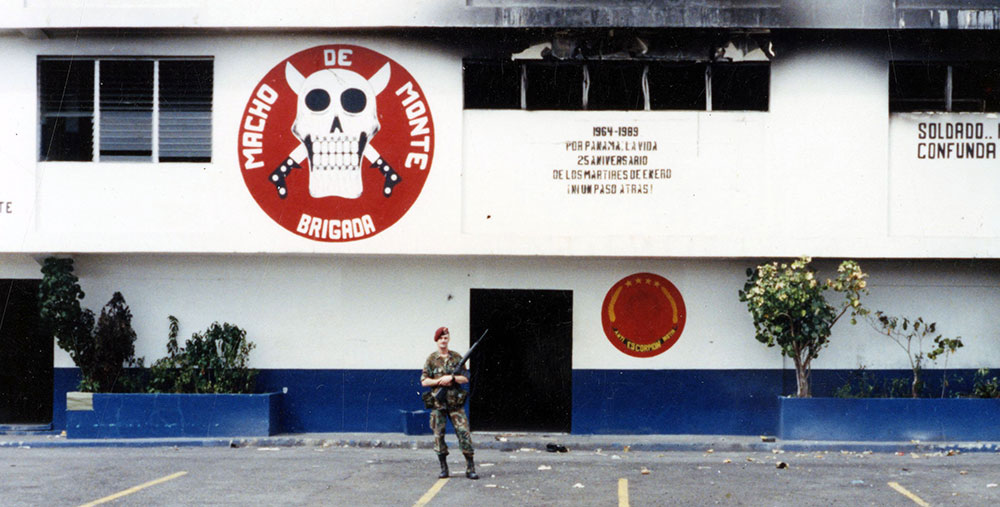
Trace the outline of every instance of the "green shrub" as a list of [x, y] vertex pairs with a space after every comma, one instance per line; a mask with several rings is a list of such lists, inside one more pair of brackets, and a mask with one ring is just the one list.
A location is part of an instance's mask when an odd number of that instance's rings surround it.
[[851, 373], [846, 383], [842, 386], [834, 391], [833, 396], [840, 398], [869, 398], [878, 397], [876, 392], [875, 379], [862, 365], [856, 370]]
[[975, 373], [972, 396], [978, 398], [996, 398], [1000, 397], [1000, 379], [995, 376], [988, 378], [990, 370], [986, 368], [981, 368]]
[[102, 310], [100, 317], [95, 321], [95, 315], [91, 310], [82, 308], [80, 302], [84, 295], [73, 272], [73, 259], [45, 258], [42, 269], [43, 276], [39, 289], [39, 307], [40, 325], [45, 335], [54, 337], [59, 347], [67, 352], [80, 370], [81, 380], [78, 389], [89, 392], [129, 392], [136, 389], [138, 382], [129, 368], [143, 368], [143, 359], [134, 357], [134, 344], [136, 336], [131, 324], [132, 315], [124, 298], [120, 292], [116, 292]]
[[249, 354], [256, 345], [246, 339], [246, 332], [233, 324], [214, 322], [204, 333], [196, 333], [179, 348], [177, 340], [179, 329], [178, 319], [169, 315], [169, 330], [167, 346], [168, 355], [154, 362], [149, 371], [149, 392], [195, 393], [254, 393], [258, 371], [248, 368]]

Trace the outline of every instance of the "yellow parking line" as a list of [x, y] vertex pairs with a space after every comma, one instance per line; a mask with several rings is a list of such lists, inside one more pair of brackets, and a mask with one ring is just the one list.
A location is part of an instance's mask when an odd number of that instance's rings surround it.
[[896, 482], [887, 482], [890, 487], [911, 500], [915, 503], [923, 507], [928, 507], [931, 505], [900, 485]]
[[437, 481], [414, 505], [414, 507], [420, 507], [428, 504], [433, 498], [449, 480], [448, 478], [442, 478]]
[[80, 507], [89, 507], [108, 502], [136, 492], [146, 488], [152, 486], [180, 477], [188, 473], [186, 471], [182, 471], [133, 487], [114, 494], [83, 505]]
[[628, 480], [624, 478], [620, 478], [618, 482], [618, 487], [619, 507], [629, 507]]

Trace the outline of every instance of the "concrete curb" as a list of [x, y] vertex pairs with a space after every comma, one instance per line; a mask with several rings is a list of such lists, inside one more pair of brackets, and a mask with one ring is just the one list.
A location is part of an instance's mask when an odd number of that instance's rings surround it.
[[[927, 442], [759, 441], [751, 437], [685, 436], [681, 437], [637, 435], [602, 436], [547, 435], [507, 438], [491, 438], [487, 435], [474, 439], [476, 448], [512, 452], [523, 449], [533, 449], [545, 453], [547, 444], [554, 443], [566, 447], [569, 452], [593, 452], [599, 450], [607, 452], [622, 452], [626, 447], [631, 451], [660, 452], [852, 452], [895, 453], [1000, 452], [1000, 442]], [[88, 447], [101, 448], [198, 447], [230, 447], [234, 448], [291, 447], [417, 449], [432, 449], [432, 438], [390, 434], [384, 435], [350, 435], [342, 437], [334, 435], [304, 436], [288, 435], [265, 437], [225, 438], [92, 439], [69, 439], [59, 436], [33, 436], [28, 438], [0, 440], [0, 448], [73, 448]]]

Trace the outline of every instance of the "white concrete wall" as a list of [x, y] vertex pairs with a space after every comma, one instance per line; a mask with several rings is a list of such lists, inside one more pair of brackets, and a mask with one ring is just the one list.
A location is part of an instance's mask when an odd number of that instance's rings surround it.
[[[573, 369], [753, 369], [792, 368], [776, 350], [754, 341], [752, 322], [744, 304], [736, 298], [752, 260], [574, 259], [540, 257], [270, 256], [78, 255], [77, 272], [86, 295], [84, 306], [98, 312], [116, 290], [121, 291], [130, 306], [138, 336], [137, 353], [149, 362], [165, 355], [169, 314], [180, 319], [182, 339], [206, 328], [212, 321], [226, 321], [242, 326], [257, 345], [251, 356], [254, 368], [413, 368], [434, 347], [430, 336], [443, 324], [453, 330], [455, 350], [468, 347], [470, 288], [573, 290]], [[941, 334], [962, 337], [966, 346], [949, 360], [948, 367], [969, 368], [1000, 365], [1000, 334], [991, 316], [1000, 305], [1000, 274], [995, 263], [967, 261], [862, 261], [862, 267], [872, 275], [867, 305], [892, 314], [938, 322]], [[687, 323], [677, 344], [665, 352], [649, 359], [633, 358], [615, 349], [601, 329], [601, 304], [608, 290], [621, 278], [639, 272], [651, 272], [669, 279], [680, 291], [687, 309]], [[835, 326], [830, 345], [813, 364], [817, 369], [909, 368], [905, 353], [863, 321], [852, 327], [846, 318]], [[836, 261], [816, 261], [820, 278], [835, 275]], [[67, 355], [57, 348], [56, 366], [73, 366]]]
[[[805, 44], [783, 46], [772, 64], [771, 103], [769, 112], [572, 112], [462, 111], [461, 48], [415, 39], [355, 34], [318, 35], [196, 35], [181, 37], [58, 37], [42, 40], [6, 35], [1, 60], [9, 75], [0, 92], [0, 105], [10, 116], [0, 127], [3, 137], [0, 200], [14, 201], [13, 214], [0, 214], [0, 252], [102, 252], [431, 254], [718, 257], [813, 255], [831, 257], [995, 257], [1000, 255], [1000, 223], [991, 215], [991, 189], [1000, 184], [994, 161], [984, 161], [971, 176], [940, 179], [954, 164], [908, 170], [912, 161], [892, 150], [887, 102], [887, 67], [883, 48], [861, 43], [820, 46]], [[427, 182], [411, 209], [394, 225], [364, 240], [331, 244], [302, 238], [282, 228], [261, 211], [241, 179], [236, 136], [245, 104], [262, 76], [290, 55], [307, 48], [330, 43], [358, 44], [377, 51], [405, 66], [423, 88], [435, 122], [435, 154]], [[93, 55], [214, 56], [213, 162], [176, 164], [37, 162], [36, 60], [38, 55]], [[650, 183], [648, 195], [568, 195], [568, 181], [553, 179], [553, 171], [579, 169], [575, 157], [589, 152], [568, 150], [566, 142], [595, 140], [594, 126], [638, 127], [640, 140], [657, 142], [657, 151], [593, 153], [648, 155], [649, 162], [603, 169], [671, 169], [671, 178], [625, 182]], [[921, 227], [931, 213], [933, 227]]]
[[0, 47], [9, 48], [0, 58], [5, 68], [6, 82], [0, 88], [0, 110], [5, 112], [6, 119], [0, 122], [0, 198], [0, 251], [28, 251], [25, 246], [33, 232], [36, 198], [35, 186], [37, 157], [33, 146], [37, 137], [36, 128], [37, 94], [37, 85], [31, 85], [36, 79], [34, 60], [20, 36], [0, 35]]
[[[439, 253], [452, 249], [459, 222], [458, 212], [461, 159], [461, 74], [447, 50], [416, 41], [375, 39], [352, 36], [327, 37], [303, 36], [277, 38], [257, 37], [154, 39], [92, 39], [84, 42], [69, 38], [40, 41], [12, 38], [3, 63], [16, 70], [0, 95], [1, 105], [16, 114], [3, 128], [13, 130], [5, 147], [19, 163], [1, 169], [30, 175], [38, 192], [34, 226], [0, 245], [0, 251], [65, 251], [244, 252], [267, 251], [310, 252], [318, 251], [391, 253], [409, 250]], [[299, 237], [277, 226], [252, 199], [242, 179], [237, 158], [237, 133], [247, 101], [265, 73], [296, 52], [329, 42], [365, 45], [402, 63], [424, 88], [436, 128], [435, 156], [430, 178], [417, 202], [396, 226], [371, 239], [332, 246]], [[213, 163], [37, 162], [36, 59], [37, 55], [103, 55], [214, 56]], [[27, 213], [30, 198], [21, 197]]]
[[994, 238], [1000, 235], [1000, 203], [996, 198], [1000, 189], [997, 171], [1000, 167], [1000, 114], [943, 113], [892, 114], [890, 134], [891, 159], [890, 178], [892, 182], [889, 200], [890, 234], [899, 237], [935, 237], [945, 241], [957, 238]]
[[31, 257], [26, 255], [18, 254], [0, 254], [0, 278], [25, 279], [41, 279], [40, 264]]
[[[0, 216], [0, 247], [3, 276], [20, 277], [36, 269], [27, 259], [36, 252], [75, 252], [88, 306], [97, 312], [116, 289], [122, 291], [132, 308], [140, 338], [138, 353], [151, 361], [164, 355], [168, 314], [180, 318], [184, 337], [218, 319], [245, 327], [256, 344], [254, 366], [264, 368], [410, 368], [431, 349], [430, 333], [441, 324], [457, 330], [456, 348], [465, 348], [469, 288], [569, 289], [574, 291], [574, 368], [670, 369], [781, 368], [779, 352], [755, 343], [749, 315], [735, 297], [751, 259], [805, 254], [831, 258], [860, 258], [872, 276], [870, 301], [876, 309], [937, 321], [947, 335], [961, 335], [967, 344], [950, 363], [953, 368], [1000, 364], [990, 312], [1000, 304], [995, 264], [964, 261], [863, 261], [867, 258], [999, 257], [998, 227], [985, 206], [984, 227], [962, 227], [959, 221], [991, 197], [1000, 176], [977, 165], [975, 178], [955, 181], [943, 193], [935, 170], [911, 170], [891, 158], [885, 58], [880, 49], [863, 45], [789, 46], [773, 61], [771, 111], [764, 113], [646, 113], [462, 112], [461, 49], [419, 39], [353, 34], [316, 35], [200, 35], [165, 37], [31, 39], [4, 35], [0, 63], [8, 72], [0, 91], [0, 107], [10, 114], [1, 124], [0, 200], [15, 200], [15, 214]], [[398, 223], [373, 238], [335, 245], [308, 240], [284, 230], [263, 213], [243, 183], [235, 146], [243, 107], [260, 78], [283, 59], [306, 48], [329, 43], [359, 44], [400, 62], [420, 82], [433, 113], [436, 132], [435, 160], [422, 194]], [[213, 55], [215, 64], [213, 162], [208, 164], [72, 163], [37, 162], [36, 60], [38, 55]], [[654, 134], [660, 146], [650, 167], [676, 167], [675, 177], [654, 182], [653, 193], [602, 200], [563, 195], [551, 172], [567, 162], [566, 140], [578, 140], [606, 121]], [[600, 305], [608, 289], [622, 277], [645, 270], [664, 276], [679, 288], [688, 308], [688, 323], [677, 345], [655, 358], [639, 359], [616, 352], [600, 329]], [[839, 323], [816, 368], [907, 368], [906, 356], [866, 327]], [[938, 197], [941, 211], [927, 229], [920, 226], [921, 202]], [[71, 366], [68, 356], [57, 350], [56, 366]], [[911, 188], [926, 189], [906, 198]]]
[[[937, 333], [952, 338], [961, 337], [964, 344], [947, 362], [947, 368], [963, 368], [996, 367], [1000, 362], [1000, 330], [996, 325], [994, 315], [1000, 301], [1000, 272], [995, 262], [966, 260], [944, 261], [882, 261], [862, 260], [862, 267], [871, 274], [870, 293], [864, 303], [874, 310], [881, 310], [891, 315], [913, 319], [921, 317], [927, 322], [937, 322]], [[909, 368], [906, 352], [888, 338], [877, 333], [868, 323], [860, 322], [854, 327], [845, 322], [836, 325], [831, 345], [816, 363], [819, 368], [851, 369], [863, 365], [867, 368]], [[934, 363], [927, 363], [924, 368], [944, 368], [945, 363], [943, 358]], [[927, 352], [934, 349], [933, 337], [923, 342], [923, 351]]]
[[[131, 308], [138, 337], [137, 354], [151, 360], [165, 355], [168, 314], [179, 318], [183, 338], [215, 321], [227, 321], [244, 327], [258, 348], [252, 353], [255, 368], [413, 368], [433, 348], [432, 333], [441, 324], [452, 328], [456, 350], [467, 348], [470, 288], [556, 289], [573, 291], [573, 368], [660, 368], [778, 368], [781, 358], [761, 346], [746, 347], [753, 326], [735, 295], [745, 267], [743, 262], [586, 259], [470, 257], [431, 257], [195, 256], [133, 256], [77, 256], [77, 272], [87, 296], [83, 305], [98, 312], [116, 290], [122, 292]], [[636, 359], [617, 351], [604, 335], [601, 325], [601, 305], [608, 290], [622, 277], [647, 270], [672, 280], [684, 297], [688, 312], [687, 325], [678, 343], [667, 352], [651, 359]], [[71, 366], [66, 356], [56, 366]]]

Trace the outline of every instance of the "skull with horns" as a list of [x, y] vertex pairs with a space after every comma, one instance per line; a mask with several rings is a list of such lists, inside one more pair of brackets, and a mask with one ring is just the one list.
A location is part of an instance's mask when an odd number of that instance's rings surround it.
[[[309, 162], [309, 194], [315, 198], [334, 196], [352, 199], [360, 197], [363, 191], [361, 165], [364, 158], [372, 158], [373, 149], [366, 152], [369, 144], [380, 128], [377, 111], [377, 97], [386, 87], [390, 78], [390, 67], [387, 63], [369, 79], [356, 72], [341, 68], [323, 69], [304, 77], [291, 63], [286, 63], [285, 76], [288, 85], [297, 95], [297, 110], [292, 132], [306, 149]], [[387, 179], [386, 196], [390, 189]], [[382, 173], [390, 170], [387, 166]]]

